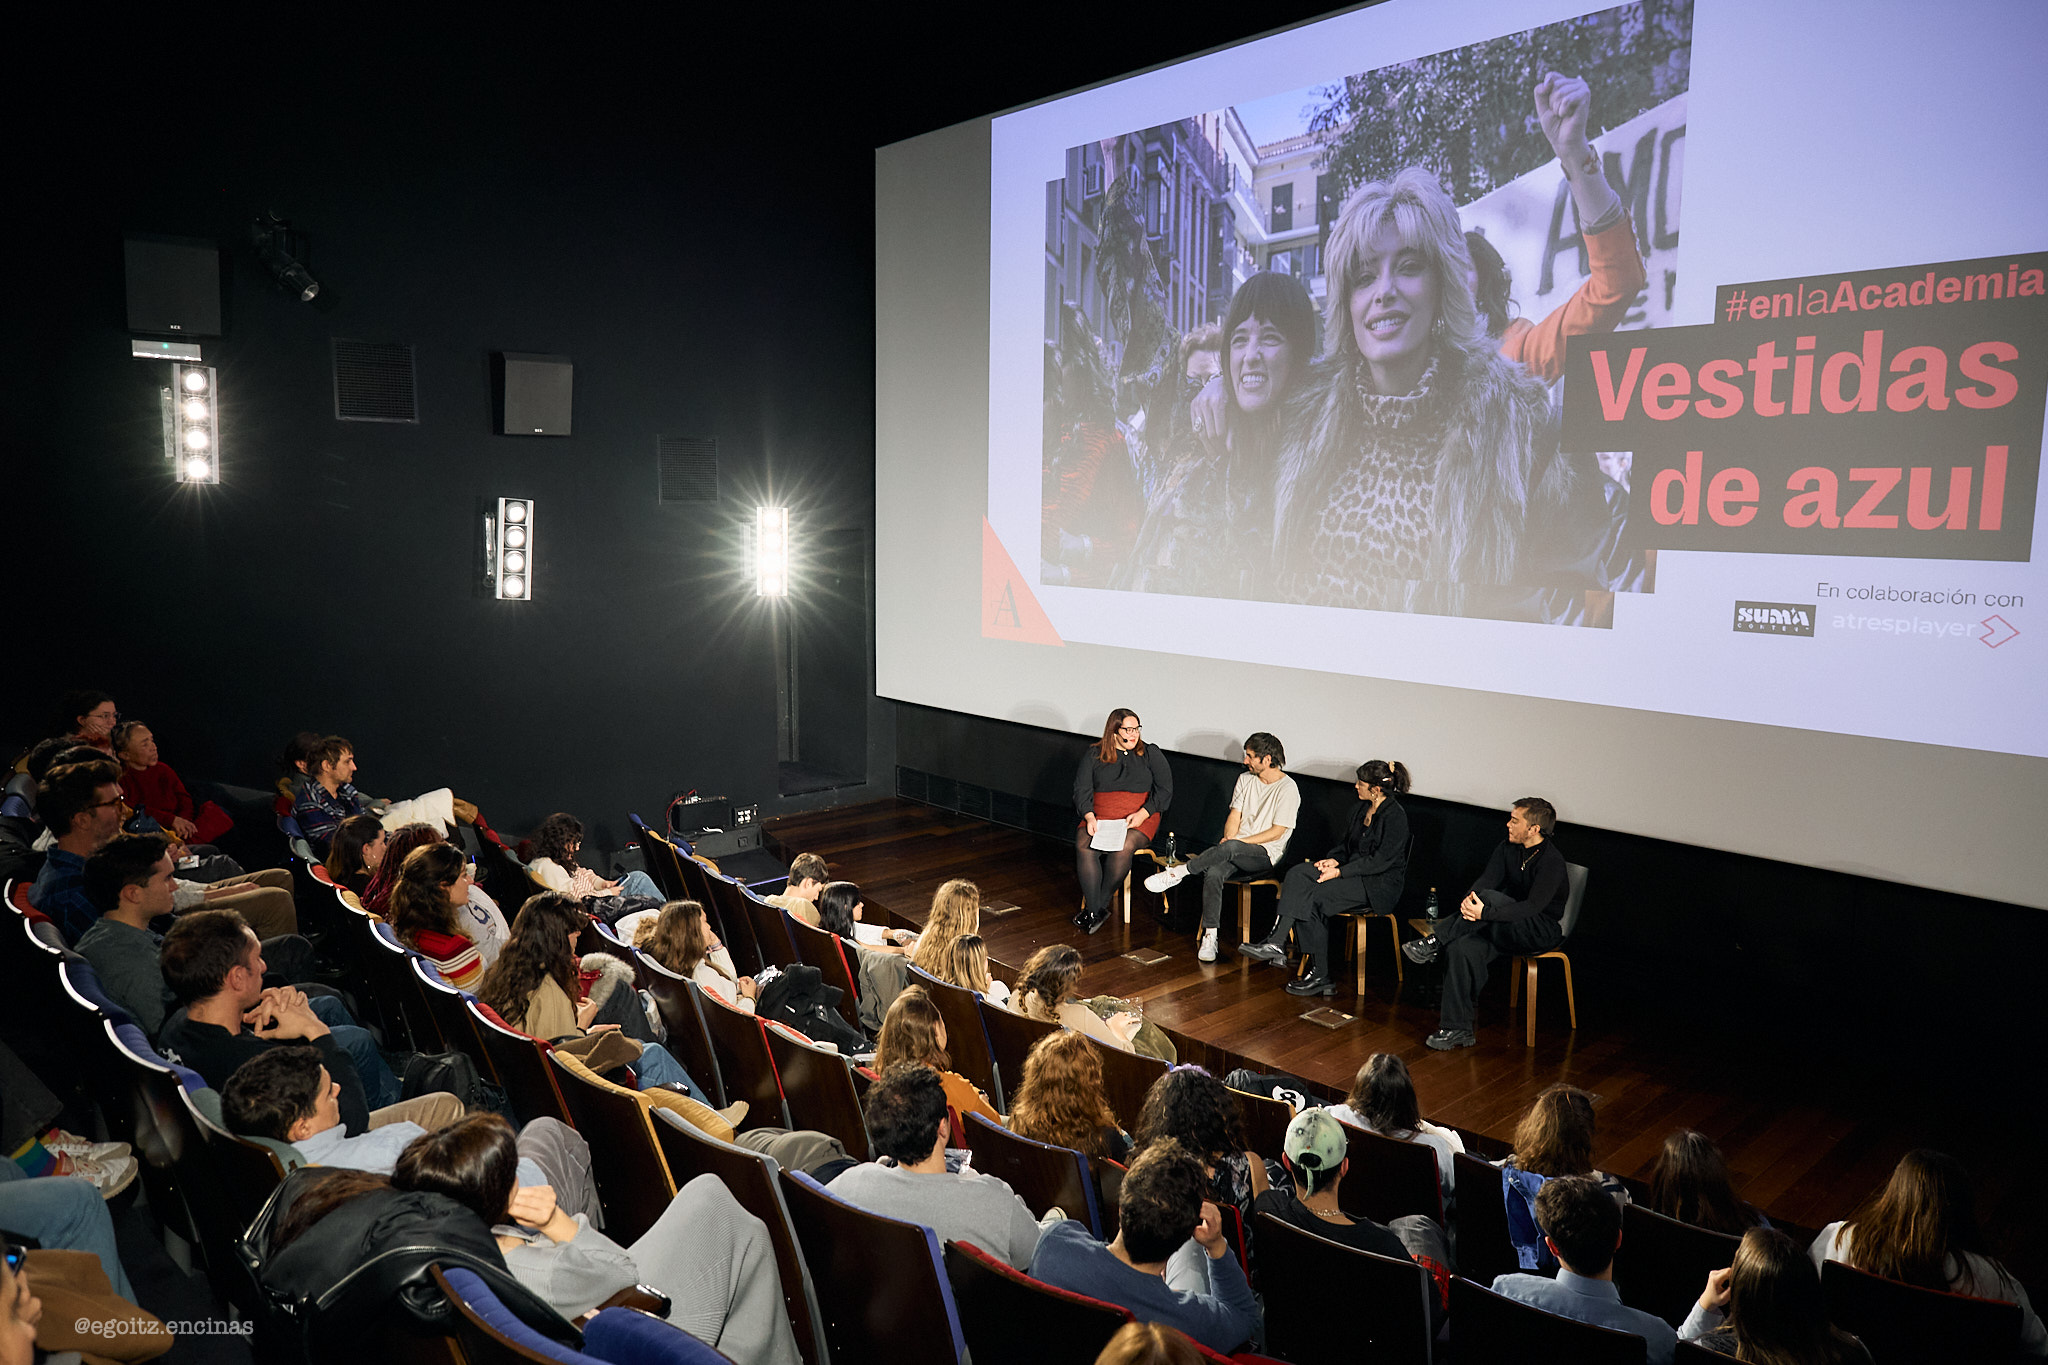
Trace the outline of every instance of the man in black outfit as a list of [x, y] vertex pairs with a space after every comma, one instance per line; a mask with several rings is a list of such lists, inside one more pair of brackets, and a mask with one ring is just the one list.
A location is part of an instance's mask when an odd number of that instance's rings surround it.
[[1416, 964], [1428, 963], [1442, 954], [1447, 960], [1439, 1029], [1425, 1041], [1432, 1050], [1448, 1050], [1476, 1045], [1474, 1000], [1488, 978], [1489, 966], [1497, 957], [1540, 954], [1562, 942], [1562, 919], [1568, 894], [1565, 857], [1549, 839], [1557, 818], [1553, 804], [1538, 796], [1516, 800], [1507, 823], [1507, 839], [1494, 850], [1485, 870], [1460, 905], [1458, 915], [1441, 923], [1433, 935], [1403, 945], [1403, 950]]

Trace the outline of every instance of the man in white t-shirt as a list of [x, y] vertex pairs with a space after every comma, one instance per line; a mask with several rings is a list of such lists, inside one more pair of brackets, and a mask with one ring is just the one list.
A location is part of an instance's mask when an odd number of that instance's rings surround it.
[[1244, 741], [1244, 762], [1247, 772], [1237, 780], [1221, 843], [1184, 863], [1161, 870], [1145, 880], [1146, 889], [1162, 893], [1192, 873], [1203, 877], [1203, 905], [1197, 957], [1200, 962], [1215, 962], [1224, 885], [1238, 871], [1266, 871], [1278, 865], [1289, 836], [1298, 823], [1300, 796], [1296, 782], [1282, 771], [1285, 759], [1282, 743], [1270, 733], [1257, 732]]

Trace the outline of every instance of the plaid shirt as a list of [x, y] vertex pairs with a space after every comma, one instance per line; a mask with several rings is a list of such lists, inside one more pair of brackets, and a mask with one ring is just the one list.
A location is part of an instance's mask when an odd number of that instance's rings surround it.
[[318, 781], [307, 781], [299, 792], [292, 810], [292, 815], [309, 841], [322, 849], [329, 844], [343, 820], [355, 815], [369, 813], [369, 804], [350, 783], [342, 783], [335, 794], [330, 795]]

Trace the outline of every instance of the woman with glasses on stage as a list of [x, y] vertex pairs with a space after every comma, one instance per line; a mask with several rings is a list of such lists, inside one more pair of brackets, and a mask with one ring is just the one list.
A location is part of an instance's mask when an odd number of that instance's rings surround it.
[[[1172, 798], [1172, 776], [1163, 752], [1142, 742], [1139, 716], [1127, 708], [1117, 708], [1108, 715], [1101, 739], [1084, 753], [1074, 779], [1073, 795], [1080, 822], [1076, 834], [1077, 873], [1085, 903], [1072, 922], [1089, 935], [1109, 920], [1111, 899], [1130, 873], [1135, 852], [1149, 845]], [[1100, 847], [1098, 835], [1105, 822], [1121, 822], [1122, 835], [1107, 848]]]

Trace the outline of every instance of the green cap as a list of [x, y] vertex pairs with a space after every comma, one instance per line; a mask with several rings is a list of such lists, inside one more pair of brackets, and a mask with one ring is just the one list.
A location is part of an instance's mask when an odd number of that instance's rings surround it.
[[1284, 1152], [1289, 1161], [1304, 1171], [1334, 1172], [1347, 1156], [1348, 1144], [1339, 1121], [1324, 1108], [1307, 1108], [1297, 1114], [1287, 1128], [1284, 1140]]

